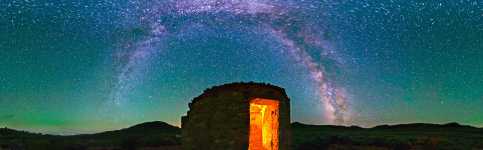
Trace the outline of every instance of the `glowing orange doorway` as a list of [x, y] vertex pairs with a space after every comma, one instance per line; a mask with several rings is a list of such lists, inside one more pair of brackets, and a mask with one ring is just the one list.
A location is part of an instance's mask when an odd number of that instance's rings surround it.
[[249, 150], [278, 150], [279, 138], [279, 101], [275, 100], [257, 98], [250, 101], [250, 123], [249, 146]]

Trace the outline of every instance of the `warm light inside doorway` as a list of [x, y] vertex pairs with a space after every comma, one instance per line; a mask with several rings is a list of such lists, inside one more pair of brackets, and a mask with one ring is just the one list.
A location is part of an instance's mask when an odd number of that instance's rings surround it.
[[279, 138], [279, 101], [275, 100], [267, 99], [257, 98], [250, 101], [250, 123], [249, 146], [249, 150], [278, 150]]

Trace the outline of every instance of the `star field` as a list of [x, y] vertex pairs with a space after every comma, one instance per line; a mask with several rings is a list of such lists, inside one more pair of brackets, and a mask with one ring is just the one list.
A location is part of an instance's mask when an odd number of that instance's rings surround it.
[[483, 3], [475, 0], [445, 1], [434, 2], [345, 0], [341, 1], [289, 0], [169, 0], [141, 1], [136, 0], [108, 1], [63, 1], [12, 0], [0, 4], [0, 30], [0, 126], [48, 133], [65, 134], [89, 133], [121, 128], [144, 121], [159, 120], [178, 125], [189, 101], [209, 87], [230, 82], [247, 81], [265, 82], [284, 87], [291, 100], [293, 121], [317, 124], [329, 124], [371, 126], [382, 124], [421, 122], [437, 123], [456, 122], [483, 127], [483, 67]]

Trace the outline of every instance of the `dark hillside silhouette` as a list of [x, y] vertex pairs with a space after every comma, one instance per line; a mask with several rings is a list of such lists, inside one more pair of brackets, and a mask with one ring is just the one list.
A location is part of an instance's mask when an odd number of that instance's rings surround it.
[[[483, 149], [483, 128], [479, 128], [453, 123], [439, 125], [437, 124], [427, 124], [421, 123], [393, 125], [383, 125], [372, 128], [363, 128], [355, 126], [348, 127], [342, 126], [320, 125], [311, 125], [299, 123], [292, 123], [292, 149], [299, 150], [342, 149], [392, 149], [450, 149], [452, 150]], [[9, 148], [19, 150], [81, 150], [105, 148], [106, 149], [143, 149], [147, 148], [163, 150], [179, 150], [181, 145], [180, 128], [158, 121], [139, 124], [134, 126], [119, 130], [104, 132], [96, 134], [91, 134], [68, 136], [59, 136], [34, 133], [5, 128], [0, 128], [0, 146], [3, 150]]]

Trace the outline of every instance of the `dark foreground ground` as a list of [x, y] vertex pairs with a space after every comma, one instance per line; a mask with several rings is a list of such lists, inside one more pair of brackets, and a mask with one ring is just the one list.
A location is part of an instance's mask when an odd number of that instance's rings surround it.
[[[346, 150], [358, 149], [363, 150], [419, 149], [423, 150], [442, 149], [455, 150], [453, 149], [470, 150], [483, 150], [483, 129], [468, 126], [464, 126], [454, 123], [442, 125], [426, 124], [412, 124], [389, 126], [380, 126], [368, 129], [356, 127], [324, 126], [306, 125], [298, 123], [292, 124], [292, 148], [298, 150], [318, 150], [323, 149]], [[128, 128], [120, 130], [87, 135], [65, 136], [57, 136], [37, 134], [13, 130], [5, 128], [0, 129], [0, 150], [180, 150], [180, 129], [162, 122], [148, 122]]]
[[462, 126], [455, 123], [442, 125], [426, 124], [412, 124], [389, 126], [380, 126], [373, 128], [367, 129], [356, 127], [324, 126], [316, 126], [294, 123], [292, 127], [293, 133], [293, 144], [294, 148], [302, 150], [331, 149], [354, 149], [381, 150], [392, 149], [397, 150], [414, 149], [429, 150], [438, 149], [456, 150], [454, 149], [469, 150], [483, 150], [483, 129], [466, 126]]

